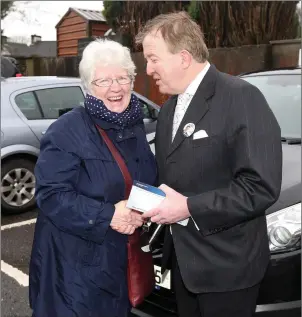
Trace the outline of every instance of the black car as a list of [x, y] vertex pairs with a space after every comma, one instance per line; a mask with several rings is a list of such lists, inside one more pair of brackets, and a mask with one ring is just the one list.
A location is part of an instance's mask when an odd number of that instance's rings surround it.
[[[266, 98], [280, 125], [282, 133], [283, 163], [283, 175], [281, 195], [276, 203], [267, 210], [267, 226], [270, 244], [271, 258], [267, 273], [263, 281], [260, 291], [255, 316], [264, 317], [294, 317], [301, 316], [301, 67], [292, 69], [284, 69], [256, 72], [239, 76], [259, 88]], [[132, 310], [135, 315], [147, 317], [163, 317], [176, 316], [176, 307], [173, 290], [170, 281], [170, 272], [166, 272], [165, 279], [160, 273], [160, 265], [162, 240], [160, 236], [159, 243], [153, 253], [157, 285], [153, 292], [140, 307]]]

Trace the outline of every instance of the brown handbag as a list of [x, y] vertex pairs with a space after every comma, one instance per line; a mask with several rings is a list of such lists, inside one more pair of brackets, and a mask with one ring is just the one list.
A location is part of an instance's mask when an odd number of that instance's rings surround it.
[[[141, 237], [142, 229], [136, 229], [134, 233], [128, 236], [127, 248], [128, 252], [128, 266], [127, 270], [128, 290], [129, 299], [132, 307], [136, 307], [143, 302], [145, 298], [151, 293], [155, 286], [155, 279], [153, 261], [151, 252], [143, 252], [141, 248], [142, 244]], [[97, 128], [100, 134], [118, 165], [125, 181], [125, 200], [129, 197], [132, 185], [132, 178], [124, 161], [120, 154], [104, 130], [96, 125]]]

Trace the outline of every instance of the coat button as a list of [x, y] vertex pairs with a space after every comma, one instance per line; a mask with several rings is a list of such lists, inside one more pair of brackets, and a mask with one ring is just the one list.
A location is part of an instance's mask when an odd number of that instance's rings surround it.
[[118, 136], [119, 140], [120, 139], [122, 138], [122, 134], [119, 133]]
[[95, 222], [93, 220], [89, 220], [89, 224], [91, 225]]

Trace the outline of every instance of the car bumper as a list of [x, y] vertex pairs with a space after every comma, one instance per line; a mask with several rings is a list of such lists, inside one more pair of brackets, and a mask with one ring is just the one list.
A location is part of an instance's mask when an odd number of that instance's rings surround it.
[[[290, 302], [273, 304], [262, 305], [258, 305], [256, 310], [255, 317], [301, 317], [301, 301], [299, 300]], [[144, 317], [175, 317], [177, 313], [169, 311], [163, 309], [150, 303], [147, 302], [143, 304], [138, 308], [133, 308], [132, 311], [133, 316]]]
[[[258, 303], [256, 308], [255, 317], [301, 317], [301, 250], [271, 256], [270, 264], [264, 279], [262, 282], [259, 294]], [[133, 309], [134, 316], [147, 317], [176, 317], [176, 307], [174, 297], [171, 291], [165, 289], [161, 289], [153, 292], [140, 307]]]
[[301, 300], [296, 300], [298, 301], [294, 301], [282, 303], [273, 304], [261, 305], [257, 305], [255, 316], [264, 317], [300, 317], [301, 315]]
[[298, 251], [289, 252], [282, 254], [276, 254], [271, 256], [270, 264], [267, 272], [262, 282], [259, 294], [258, 303], [255, 316], [263, 317], [292, 317], [301, 316], [301, 250], [296, 250]]

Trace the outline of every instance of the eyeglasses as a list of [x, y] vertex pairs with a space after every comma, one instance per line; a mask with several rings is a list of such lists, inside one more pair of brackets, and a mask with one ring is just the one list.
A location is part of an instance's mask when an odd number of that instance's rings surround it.
[[92, 80], [92, 85], [93, 84], [99, 87], [108, 87], [112, 85], [114, 80], [118, 82], [117, 83], [121, 85], [125, 85], [131, 83], [132, 81], [132, 77], [130, 76], [124, 76], [117, 78], [97, 79], [93, 81]]

